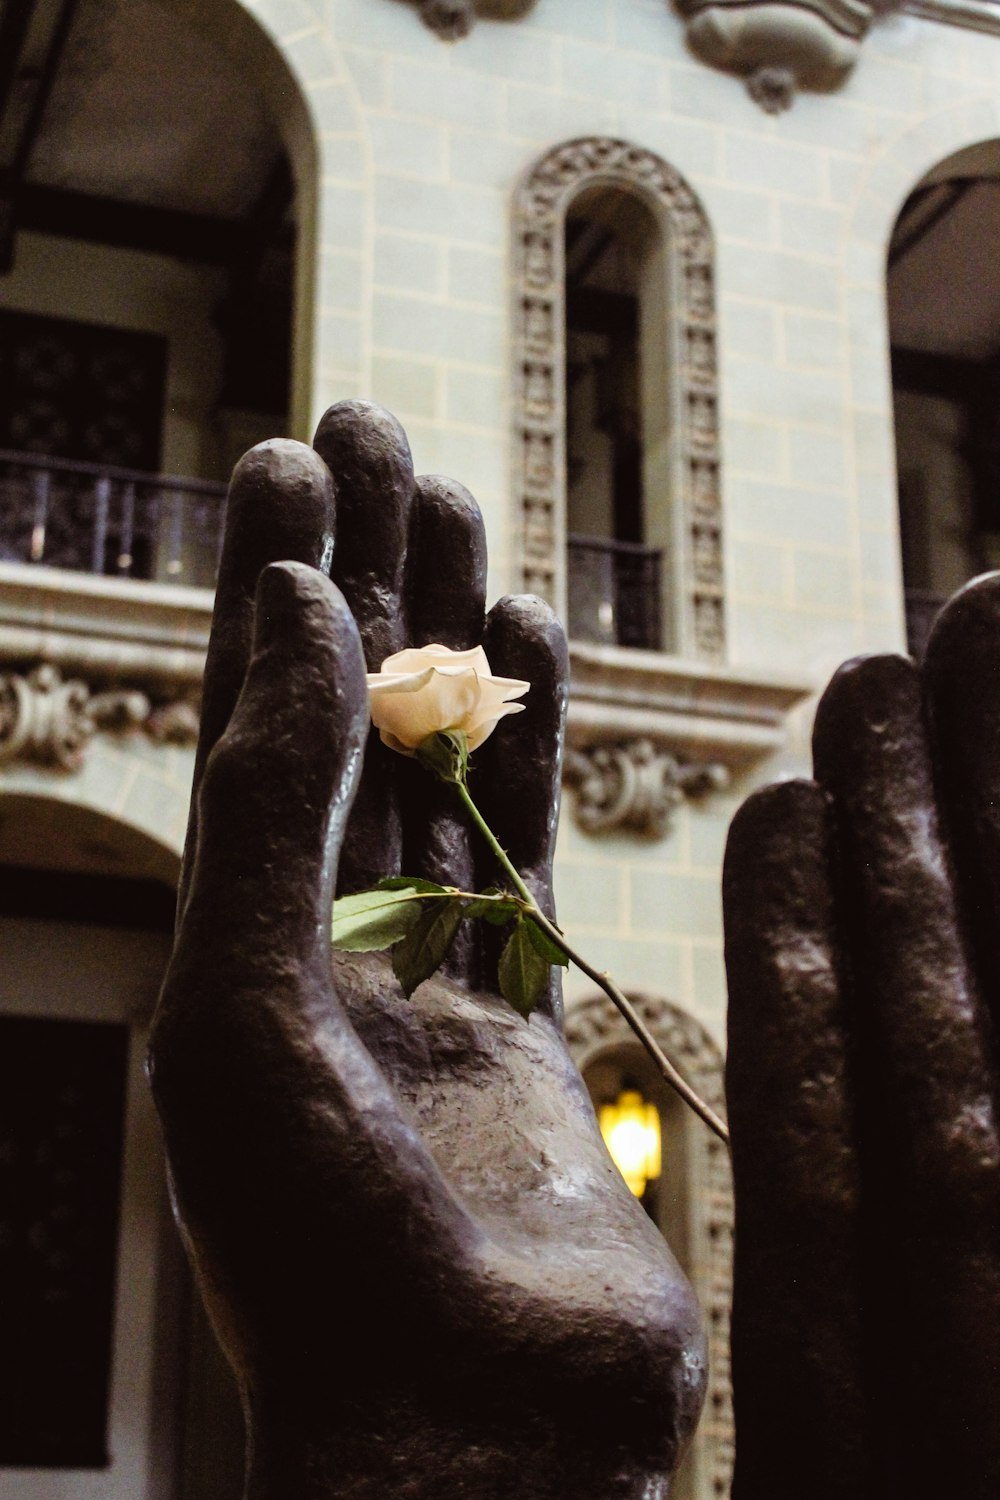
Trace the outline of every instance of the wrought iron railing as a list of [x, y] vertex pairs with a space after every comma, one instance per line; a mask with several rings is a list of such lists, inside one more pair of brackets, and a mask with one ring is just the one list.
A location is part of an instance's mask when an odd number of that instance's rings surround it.
[[925, 590], [905, 589], [906, 626], [908, 650], [917, 662], [923, 658], [932, 627], [937, 615], [947, 601], [948, 596]]
[[662, 649], [662, 551], [640, 544], [579, 535], [568, 536], [569, 630], [572, 639], [654, 650]]
[[211, 587], [215, 584], [225, 509], [225, 485], [211, 481], [150, 474], [127, 469], [0, 450], [0, 559], [105, 575]]

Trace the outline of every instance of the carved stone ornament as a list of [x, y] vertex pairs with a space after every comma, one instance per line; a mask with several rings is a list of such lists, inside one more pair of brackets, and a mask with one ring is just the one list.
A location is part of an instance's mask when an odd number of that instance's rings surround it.
[[768, 113], [777, 113], [789, 107], [798, 88], [827, 90], [838, 86], [852, 69], [874, 15], [874, 7], [863, 0], [755, 0], [678, 0], [678, 7], [687, 20], [687, 40], [693, 51], [704, 61], [745, 77], [751, 97]]
[[[729, 1496], [733, 1473], [734, 1431], [730, 1367], [729, 1324], [732, 1295], [733, 1198], [732, 1179], [726, 1150], [716, 1136], [694, 1125], [686, 1141], [687, 1182], [683, 1185], [689, 1208], [689, 1272], [706, 1319], [709, 1348], [709, 1385], [702, 1419], [691, 1446], [697, 1474], [697, 1493], [715, 1497]], [[668, 1056], [677, 1064], [685, 1078], [720, 1115], [726, 1115], [722, 1053], [706, 1030], [688, 1013], [660, 996], [629, 994], [633, 1004]], [[619, 1012], [602, 993], [567, 1002], [565, 1023], [567, 1040], [573, 1060], [582, 1072], [606, 1050], [635, 1042]]]
[[558, 145], [537, 163], [519, 189], [514, 209], [516, 486], [520, 501], [523, 586], [562, 610], [565, 569], [565, 394], [564, 227], [567, 208], [581, 190], [596, 182], [620, 185], [645, 199], [661, 221], [671, 267], [670, 366], [673, 378], [675, 430], [673, 492], [683, 515], [675, 574], [670, 583], [678, 604], [675, 619], [675, 654], [718, 661], [725, 653], [717, 361], [713, 249], [710, 225], [696, 194], [676, 170], [654, 153], [622, 140], [594, 136]]
[[427, 26], [444, 40], [455, 41], [467, 36], [478, 19], [514, 20], [526, 15], [538, 0], [415, 0], [421, 18]]
[[0, 674], [0, 766], [21, 759], [70, 771], [81, 769], [87, 748], [97, 731], [120, 732], [142, 728], [154, 741], [193, 745], [197, 737], [198, 717], [193, 704], [183, 701], [154, 708], [148, 696], [139, 690], [93, 691], [83, 680], [64, 681], [58, 667], [44, 662], [26, 675], [15, 673]]
[[719, 763], [686, 763], [646, 739], [636, 739], [620, 745], [600, 745], [567, 751], [563, 779], [576, 790], [575, 815], [579, 826], [590, 834], [625, 828], [653, 838], [662, 838], [669, 830], [674, 813], [684, 800], [727, 787], [730, 779], [727, 769]]

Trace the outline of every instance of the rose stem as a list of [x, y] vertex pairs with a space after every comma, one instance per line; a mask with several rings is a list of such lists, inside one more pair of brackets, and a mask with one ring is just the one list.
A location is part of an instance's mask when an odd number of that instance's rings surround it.
[[464, 780], [456, 779], [454, 783], [469, 814], [530, 910], [531, 919], [560, 950], [609, 997], [653, 1060], [664, 1080], [726, 1145], [731, 1144], [728, 1126], [691, 1087], [662, 1050], [626, 995], [620, 990], [607, 973], [597, 970], [576, 952], [559, 929], [541, 911], [531, 893], [472, 799]]

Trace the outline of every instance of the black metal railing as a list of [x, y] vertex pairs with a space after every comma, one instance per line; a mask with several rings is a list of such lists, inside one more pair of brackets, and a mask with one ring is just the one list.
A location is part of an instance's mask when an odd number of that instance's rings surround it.
[[640, 544], [572, 534], [568, 538], [568, 608], [570, 637], [578, 640], [655, 650], [662, 648], [662, 551]]
[[0, 449], [0, 560], [122, 577], [211, 587], [215, 584], [225, 510], [225, 485], [210, 481], [161, 475]]
[[908, 649], [914, 659], [919, 661], [923, 658], [934, 621], [947, 600], [948, 596], [925, 590], [917, 590], [906, 588], [905, 593], [906, 626]]

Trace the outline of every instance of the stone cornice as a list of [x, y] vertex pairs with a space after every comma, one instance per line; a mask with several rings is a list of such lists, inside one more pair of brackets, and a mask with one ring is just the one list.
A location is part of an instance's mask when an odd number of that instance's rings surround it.
[[108, 578], [41, 567], [0, 563], [0, 662], [22, 664], [45, 661], [65, 672], [83, 672], [89, 681], [135, 683], [164, 691], [193, 689], [200, 686], [215, 594], [208, 590]]
[[678, 755], [682, 760], [740, 768], [781, 747], [785, 743], [787, 713], [812, 692], [812, 685], [773, 673], [694, 662], [643, 651], [573, 642], [570, 647], [571, 683], [567, 741], [574, 749], [641, 737]]
[[[67, 679], [80, 675], [93, 695], [107, 688], [138, 688], [156, 705], [195, 702], [200, 687], [214, 599], [211, 591], [119, 580], [0, 562], [0, 663], [16, 675], [43, 663]], [[812, 685], [770, 673], [616, 647], [571, 642], [571, 673], [568, 743], [575, 752], [636, 741], [648, 742], [661, 761], [677, 758], [677, 784], [693, 793], [693, 767], [737, 769], [783, 746], [787, 712], [810, 693]]]
[[908, 0], [901, 8], [909, 14], [925, 19], [953, 25], [957, 25], [995, 35], [1000, 35], [1000, 6], [993, 0]]

